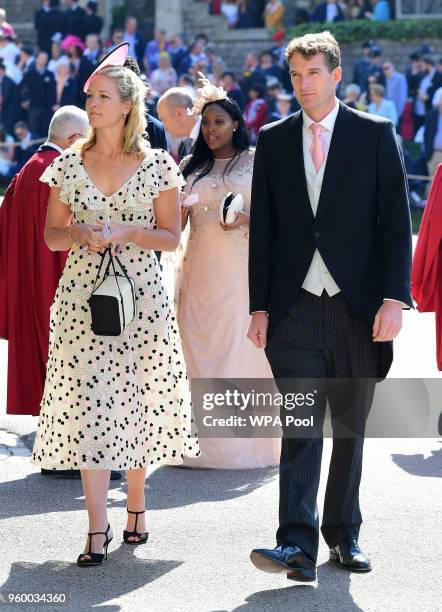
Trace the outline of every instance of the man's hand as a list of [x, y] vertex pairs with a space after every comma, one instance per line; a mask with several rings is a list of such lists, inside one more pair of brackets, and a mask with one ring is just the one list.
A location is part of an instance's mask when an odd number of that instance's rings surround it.
[[373, 342], [381, 342], [390, 341], [397, 337], [402, 327], [402, 304], [391, 301], [385, 301], [380, 308], [376, 315], [373, 327]]
[[252, 315], [252, 318], [247, 335], [247, 336], [251, 341], [257, 348], [265, 348], [267, 339], [268, 319], [267, 313], [263, 312], [257, 312]]

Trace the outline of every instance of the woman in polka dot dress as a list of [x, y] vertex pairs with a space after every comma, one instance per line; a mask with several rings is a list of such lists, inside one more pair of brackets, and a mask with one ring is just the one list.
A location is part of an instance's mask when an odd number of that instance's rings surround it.
[[[46, 380], [32, 461], [45, 469], [80, 469], [89, 517], [89, 532], [84, 552], [78, 559], [80, 566], [101, 563], [112, 533], [107, 521], [107, 494], [111, 469], [125, 469], [128, 485], [128, 514], [124, 540], [136, 544], [146, 542], [144, 486], [147, 465], [181, 464], [184, 456], [199, 456], [198, 440], [193, 432], [190, 393], [175, 317], [171, 309], [154, 250], [171, 251], [176, 249], [180, 239], [180, 209], [177, 190], [184, 184], [180, 171], [167, 152], [150, 148], [142, 136], [146, 127], [144, 103], [147, 87], [130, 69], [112, 66], [102, 69], [93, 76], [88, 86], [86, 108], [91, 126], [90, 135], [56, 159], [40, 179], [52, 186], [44, 239], [52, 251], [72, 248], [51, 309], [49, 354]], [[108, 245], [117, 253], [136, 284], [136, 317], [119, 336], [96, 336], [91, 330], [91, 317], [88, 303], [103, 251]], [[107, 237], [103, 230], [105, 221], [109, 230]]]

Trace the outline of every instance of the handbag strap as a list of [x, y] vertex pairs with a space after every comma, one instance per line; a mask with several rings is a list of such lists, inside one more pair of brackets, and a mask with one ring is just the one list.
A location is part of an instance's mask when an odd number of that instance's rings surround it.
[[[100, 278], [100, 274], [107, 254], [111, 257], [111, 252], [110, 248], [107, 248], [102, 255], [101, 260], [97, 274], [95, 280], [92, 291], [93, 294], [94, 290], [95, 292], [96, 286]], [[108, 272], [110, 261], [109, 262], [105, 272], [104, 276], [106, 276]]]
[[[104, 252], [102, 256], [100, 264], [94, 284], [92, 292], [93, 293], [100, 278], [100, 274], [107, 254], [109, 257], [105, 271], [103, 275], [103, 279], [109, 275], [109, 270], [111, 266], [113, 271], [121, 301], [122, 306], [124, 304], [122, 295], [120, 287], [118, 281], [118, 276], [115, 266], [114, 259], [115, 259], [124, 276], [128, 281], [130, 285], [131, 289], [133, 302], [135, 308], [135, 295], [134, 290], [133, 283], [128, 275], [127, 271], [125, 267], [117, 256], [113, 256], [112, 253], [111, 247], [108, 247]], [[125, 312], [124, 307], [122, 307], [123, 319], [123, 327], [125, 327]]]
[[132, 280], [128, 275], [126, 267], [122, 264], [119, 258], [115, 254], [115, 259], [120, 267], [121, 270], [128, 281], [130, 285], [131, 289], [132, 297], [134, 308], [134, 313], [136, 309], [136, 300], [135, 293], [134, 284]]
[[[116, 272], [114, 261], [114, 257], [113, 257], [111, 252], [109, 248], [109, 253], [110, 259], [109, 264], [113, 266], [112, 267], [119, 294], [120, 294], [123, 318], [123, 328], [124, 328], [126, 324], [125, 319], [125, 315], [124, 302], [122, 294], [119, 285], [118, 280], [118, 276]], [[109, 269], [109, 265], [108, 264], [107, 270]], [[127, 273], [126, 276], [127, 278]]]

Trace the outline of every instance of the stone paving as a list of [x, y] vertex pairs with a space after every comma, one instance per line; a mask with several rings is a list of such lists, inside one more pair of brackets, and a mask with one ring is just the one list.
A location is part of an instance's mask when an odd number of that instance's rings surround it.
[[22, 440], [17, 434], [3, 430], [0, 430], [0, 461], [7, 459], [13, 456], [25, 457], [31, 455], [30, 444]]

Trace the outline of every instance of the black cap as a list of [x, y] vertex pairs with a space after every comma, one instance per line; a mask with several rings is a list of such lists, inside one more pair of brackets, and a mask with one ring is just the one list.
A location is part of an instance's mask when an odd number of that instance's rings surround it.
[[369, 48], [371, 49], [373, 45], [373, 42], [371, 41], [365, 41], [362, 45], [362, 49]]

